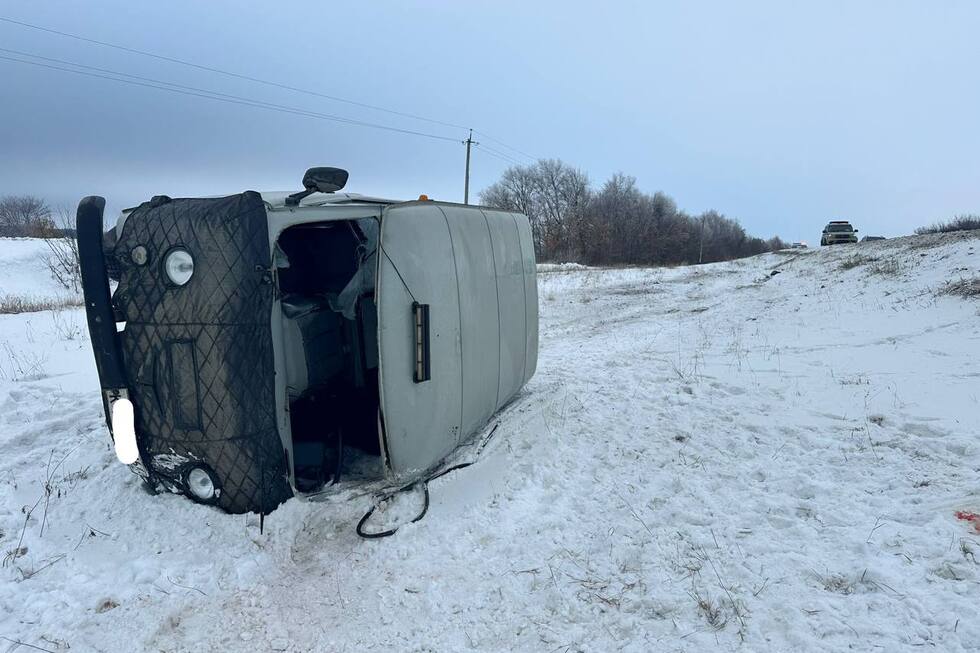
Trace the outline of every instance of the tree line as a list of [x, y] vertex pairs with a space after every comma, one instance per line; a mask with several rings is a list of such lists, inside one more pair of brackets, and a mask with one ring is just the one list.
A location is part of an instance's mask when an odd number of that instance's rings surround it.
[[557, 159], [542, 159], [533, 164], [512, 166], [503, 172], [502, 177], [479, 194], [483, 205], [524, 213], [530, 219], [538, 261], [577, 262], [589, 265], [668, 265], [729, 260], [784, 248], [786, 244], [777, 236], [767, 239], [749, 236], [737, 221], [712, 210], [693, 216], [679, 209], [672, 198], [660, 191], [651, 195], [637, 188], [635, 177], [616, 173], [597, 190], [593, 189], [586, 173]]
[[0, 195], [0, 237], [24, 237], [44, 239], [47, 250], [44, 260], [54, 279], [67, 290], [77, 294], [81, 291], [81, 283], [78, 250], [70, 211], [64, 208], [55, 213], [43, 199], [29, 195]]
[[71, 232], [68, 211], [62, 211], [61, 219], [56, 220], [55, 213], [44, 199], [30, 195], [5, 195], [0, 197], [0, 237], [24, 237], [47, 238], [64, 236], [66, 229]]

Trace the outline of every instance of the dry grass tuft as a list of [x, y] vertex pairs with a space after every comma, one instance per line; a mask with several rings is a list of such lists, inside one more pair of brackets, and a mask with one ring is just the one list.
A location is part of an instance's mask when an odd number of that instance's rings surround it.
[[928, 226], [916, 229], [915, 233], [920, 235], [940, 233], [980, 230], [980, 215], [960, 215], [951, 220], [938, 222]]
[[947, 232], [921, 235], [913, 238], [908, 246], [909, 250], [922, 250], [935, 248], [962, 241], [980, 239], [980, 230], [969, 230], [967, 231]]
[[895, 276], [901, 273], [902, 268], [896, 259], [888, 259], [886, 260], [877, 260], [871, 263], [868, 268], [869, 272], [873, 274], [888, 276]]
[[728, 620], [723, 618], [721, 607], [708, 596], [699, 596], [695, 596], [699, 613], [702, 615], [709, 625], [716, 629], [723, 629]]
[[7, 294], [0, 297], [0, 314], [15, 314], [35, 312], [50, 310], [62, 310], [68, 308], [82, 306], [83, 302], [82, 297], [60, 298], [53, 298], [35, 297]]
[[868, 263], [873, 263], [878, 261], [877, 258], [855, 254], [841, 262], [839, 269], [843, 271], [849, 270]]
[[851, 580], [840, 574], [834, 574], [820, 578], [821, 583], [826, 591], [846, 595], [854, 594], [855, 586]]
[[9, 342], [5, 341], [0, 346], [0, 380], [21, 381], [37, 380], [46, 376], [45, 366], [48, 358], [47, 353], [39, 353], [29, 349], [23, 349], [14, 348]]
[[964, 298], [975, 298], [980, 297], [980, 277], [975, 277], [970, 279], [964, 278], [954, 281], [947, 281], [945, 285], [939, 289], [938, 294], [949, 296], [956, 296]]

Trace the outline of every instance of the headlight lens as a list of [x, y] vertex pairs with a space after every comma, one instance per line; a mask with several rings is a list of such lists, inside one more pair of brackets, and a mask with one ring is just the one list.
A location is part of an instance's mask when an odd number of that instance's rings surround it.
[[128, 465], [135, 463], [139, 459], [139, 454], [136, 439], [134, 413], [133, 405], [129, 399], [121, 398], [112, 402], [111, 409], [111, 416], [115, 452], [121, 463]]
[[188, 492], [197, 500], [203, 502], [208, 502], [214, 499], [216, 495], [216, 488], [214, 480], [205, 468], [198, 466], [189, 470], [186, 476], [186, 484]]
[[194, 270], [194, 260], [190, 253], [184, 249], [174, 249], [167, 254], [164, 260], [164, 266], [166, 274], [171, 283], [177, 286], [183, 286], [189, 281], [193, 274]]

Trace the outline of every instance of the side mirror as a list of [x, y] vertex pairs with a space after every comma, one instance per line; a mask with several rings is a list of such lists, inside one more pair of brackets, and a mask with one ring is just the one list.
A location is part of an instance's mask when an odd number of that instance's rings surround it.
[[852, 230], [855, 232], [853, 233], [857, 233], [859, 230], [857, 229]]
[[332, 193], [343, 188], [346, 184], [348, 179], [348, 172], [342, 169], [330, 167], [315, 167], [307, 170], [303, 178], [304, 191], [290, 195], [285, 200], [286, 206], [298, 206], [302, 199], [316, 192], [327, 193]]
[[303, 178], [303, 185], [306, 190], [311, 190], [323, 193], [331, 193], [342, 189], [346, 185], [349, 175], [347, 171], [342, 169], [330, 167], [315, 167], [307, 170]]

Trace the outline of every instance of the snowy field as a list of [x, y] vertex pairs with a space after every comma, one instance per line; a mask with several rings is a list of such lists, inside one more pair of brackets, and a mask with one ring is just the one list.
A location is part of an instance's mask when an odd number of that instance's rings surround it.
[[[595, 270], [555, 265], [540, 273], [541, 349], [538, 371], [521, 396], [498, 417], [499, 427], [475, 465], [432, 482], [430, 514], [385, 540], [361, 541], [353, 527], [373, 501], [363, 484], [346, 481], [321, 502], [290, 501], [267, 518], [263, 535], [255, 516], [230, 516], [173, 495], [151, 497], [113, 455], [102, 418], [94, 364], [80, 309], [0, 316], [0, 652], [55, 651], [705, 651], [978, 650], [980, 640], [980, 525], [961, 518], [980, 511], [980, 299], [943, 294], [947, 282], [980, 277], [980, 234], [975, 232], [764, 255], [738, 262], [670, 269]], [[30, 241], [0, 241], [0, 293], [57, 294], [45, 271], [31, 266]], [[406, 494], [392, 512], [411, 515], [421, 497]]]

